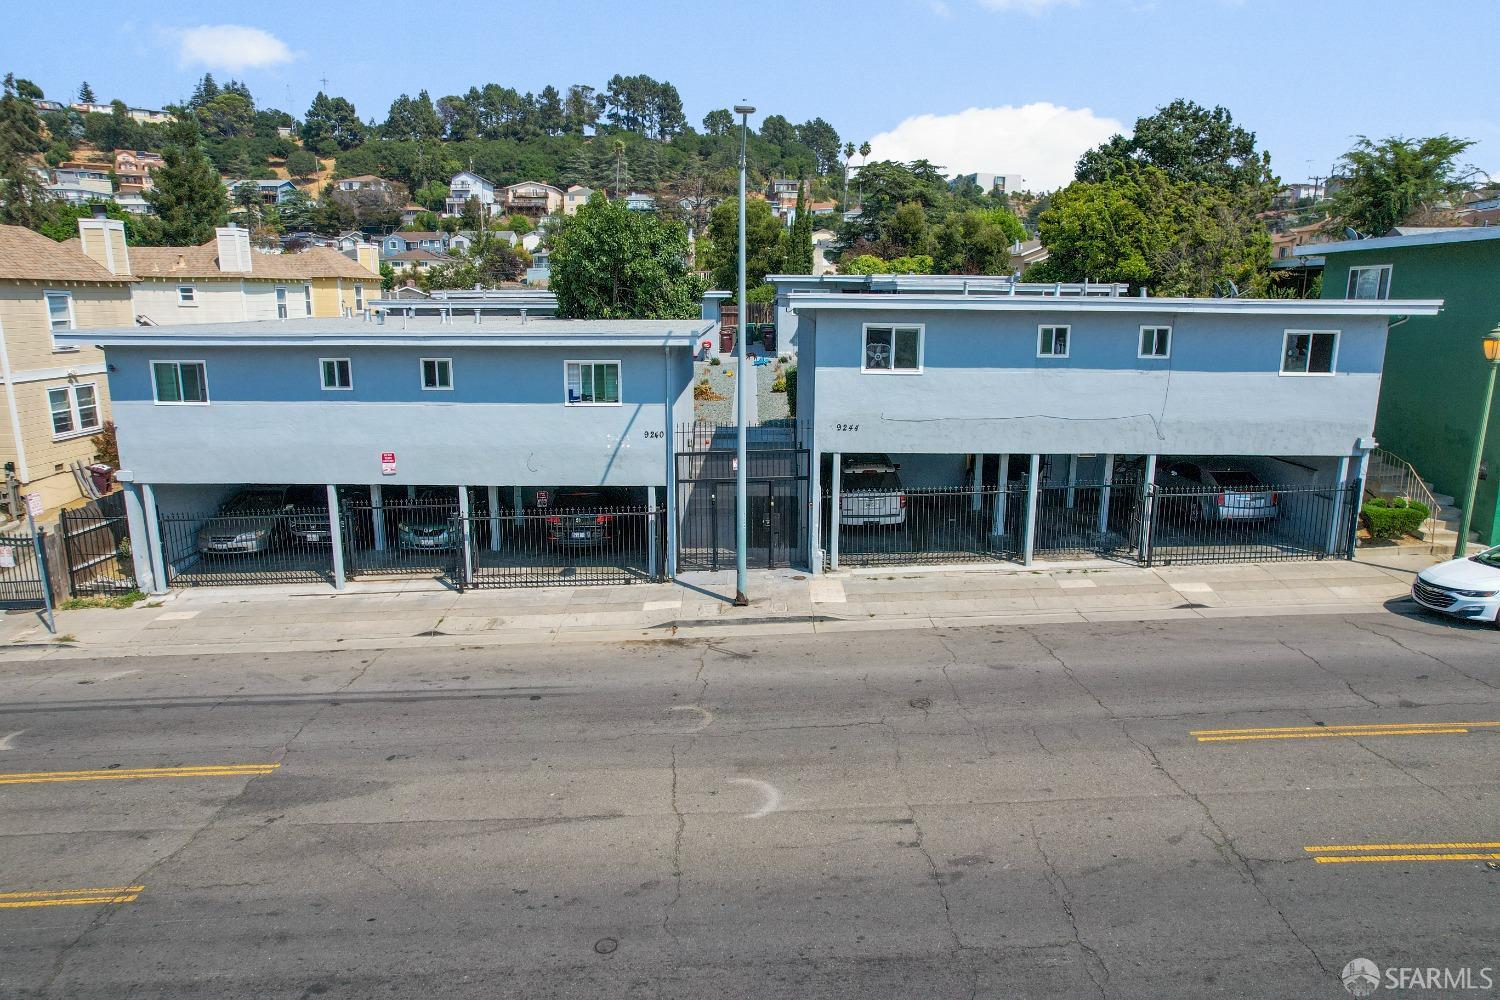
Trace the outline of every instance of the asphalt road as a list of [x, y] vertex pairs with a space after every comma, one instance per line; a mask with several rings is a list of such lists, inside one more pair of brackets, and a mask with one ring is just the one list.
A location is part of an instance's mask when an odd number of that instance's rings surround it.
[[1481, 855], [1500, 852], [1500, 633], [1391, 614], [996, 628], [553, 648], [0, 663], [0, 997], [477, 997], [1341, 997], [1340, 970], [1356, 956], [1387, 966], [1500, 966], [1500, 876]]

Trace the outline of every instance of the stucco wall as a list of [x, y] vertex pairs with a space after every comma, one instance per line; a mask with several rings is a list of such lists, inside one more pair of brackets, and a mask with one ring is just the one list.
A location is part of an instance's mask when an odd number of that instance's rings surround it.
[[[898, 314], [822, 312], [812, 339], [803, 319], [802, 367], [808, 367], [808, 339], [817, 340], [814, 416], [817, 447], [820, 451], [1223, 454], [1348, 454], [1373, 431], [1386, 320], [1377, 317], [1289, 323], [1277, 318], [1158, 314], [922, 313], [916, 310]], [[923, 370], [920, 374], [865, 373], [860, 370], [862, 324], [925, 322]], [[1336, 376], [1292, 377], [1279, 375], [1285, 329], [1340, 329]], [[1037, 358], [1037, 328], [1040, 323], [1072, 325], [1069, 358]], [[1138, 360], [1140, 325], [1172, 325], [1171, 358], [1163, 360]]]
[[[635, 348], [355, 349], [221, 349], [170, 351], [146, 348], [109, 349], [122, 461], [142, 483], [266, 482], [271, 483], [578, 485], [665, 485], [670, 434], [668, 424], [691, 420], [691, 362], [685, 349]], [[205, 360], [211, 401], [207, 406], [154, 405], [148, 364], [152, 360]], [[621, 406], [564, 406], [564, 360], [620, 360]], [[452, 357], [454, 390], [428, 391], [420, 389], [420, 357]], [[352, 391], [321, 390], [318, 358], [349, 357], [352, 363]], [[380, 454], [396, 452], [398, 475], [381, 475]]]

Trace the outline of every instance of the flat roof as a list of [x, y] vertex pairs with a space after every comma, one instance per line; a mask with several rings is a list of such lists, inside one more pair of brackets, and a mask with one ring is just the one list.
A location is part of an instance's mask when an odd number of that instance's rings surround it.
[[1443, 300], [1402, 300], [1195, 298], [1088, 296], [1032, 296], [928, 294], [833, 293], [792, 291], [787, 300], [793, 311], [882, 311], [935, 312], [944, 311], [1064, 313], [1193, 314], [1304, 317], [1341, 316], [1435, 316], [1442, 308]]
[[1422, 246], [1453, 244], [1500, 239], [1500, 227], [1478, 226], [1434, 229], [1402, 235], [1324, 243], [1297, 245], [1291, 252], [1297, 256], [1322, 255], [1330, 253], [1353, 252]]
[[693, 347], [717, 325], [701, 318], [678, 320], [589, 320], [483, 315], [476, 317], [450, 319], [438, 316], [390, 316], [384, 323], [358, 318], [273, 320], [156, 326], [139, 326], [58, 331], [55, 338], [59, 343], [87, 346], [244, 346], [249, 347], [306, 346], [457, 346], [486, 347], [523, 346], [606, 346]]

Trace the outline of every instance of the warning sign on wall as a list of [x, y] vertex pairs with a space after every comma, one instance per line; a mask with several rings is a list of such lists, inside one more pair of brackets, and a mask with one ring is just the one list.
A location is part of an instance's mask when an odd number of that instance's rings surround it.
[[380, 458], [382, 475], [393, 475], [397, 474], [396, 454], [393, 452], [382, 452]]

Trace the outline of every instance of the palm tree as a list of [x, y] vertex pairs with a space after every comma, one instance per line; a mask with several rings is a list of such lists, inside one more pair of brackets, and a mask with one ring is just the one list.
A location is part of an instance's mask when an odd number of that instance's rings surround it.
[[[858, 149], [862, 159], [862, 167], [867, 163], [867, 159], [871, 152], [871, 147], [869, 141], [863, 141]], [[857, 195], [859, 199], [862, 210], [862, 187], [857, 188]]]
[[855, 145], [851, 142], [846, 142], [842, 148], [842, 152], [844, 157], [843, 172], [843, 177], [844, 183], [843, 187], [842, 210], [848, 211], [847, 191], [849, 175], [850, 160], [856, 151]]

